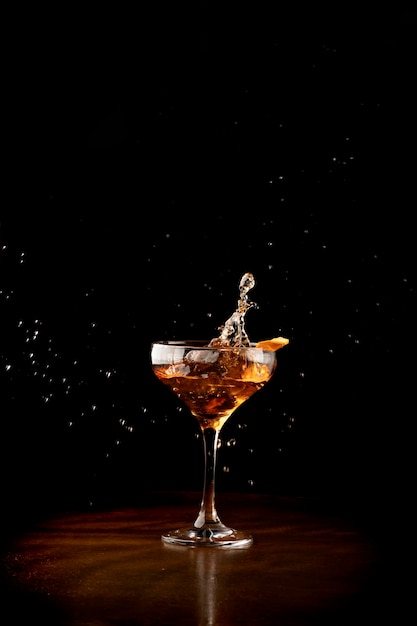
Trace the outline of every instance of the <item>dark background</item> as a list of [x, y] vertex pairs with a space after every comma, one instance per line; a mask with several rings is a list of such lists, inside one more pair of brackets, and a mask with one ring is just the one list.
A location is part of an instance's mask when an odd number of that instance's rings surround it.
[[269, 385], [240, 409], [223, 429], [217, 490], [318, 497], [385, 528], [406, 524], [411, 489], [415, 324], [415, 127], [416, 13], [410, 10], [281, 10], [262, 3], [251, 9], [204, 4], [192, 13], [157, 5], [153, 10], [87, 13], [27, 13], [9, 18], [3, 94], [4, 179], [0, 237], [0, 395], [3, 522], [11, 527], [52, 511], [138, 504], [153, 490], [202, 490], [202, 451], [197, 425], [152, 375], [148, 361], [151, 340], [211, 337], [236, 307], [240, 277], [250, 270], [257, 284], [250, 296], [260, 307], [247, 313], [247, 331], [254, 341], [283, 334], [291, 343], [279, 353], [279, 368]]

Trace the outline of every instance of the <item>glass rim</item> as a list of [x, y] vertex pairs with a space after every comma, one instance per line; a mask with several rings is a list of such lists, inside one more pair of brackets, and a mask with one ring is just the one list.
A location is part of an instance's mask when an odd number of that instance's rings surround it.
[[213, 339], [191, 339], [189, 340], [156, 340], [151, 342], [151, 346], [158, 345], [164, 345], [174, 347], [183, 347], [193, 349], [217, 351], [231, 351], [239, 349], [257, 349], [263, 350], [263, 347], [256, 348], [257, 342], [250, 342], [249, 345], [237, 346], [208, 346], [209, 342]]

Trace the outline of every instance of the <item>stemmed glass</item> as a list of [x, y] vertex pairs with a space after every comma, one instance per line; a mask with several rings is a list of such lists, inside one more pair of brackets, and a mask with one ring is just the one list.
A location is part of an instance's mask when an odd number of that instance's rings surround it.
[[226, 526], [221, 520], [215, 507], [215, 482], [216, 462], [220, 431], [225, 423], [238, 407], [259, 390], [270, 380], [277, 366], [276, 349], [265, 349], [250, 342], [246, 346], [209, 345], [210, 341], [199, 340], [187, 341], [157, 341], [151, 344], [151, 361], [153, 372], [188, 408], [193, 416], [197, 419], [202, 432], [204, 448], [205, 467], [202, 498], [199, 512], [192, 526], [169, 531], [162, 535], [162, 542], [186, 546], [241, 548], [249, 547], [253, 542], [251, 534]]

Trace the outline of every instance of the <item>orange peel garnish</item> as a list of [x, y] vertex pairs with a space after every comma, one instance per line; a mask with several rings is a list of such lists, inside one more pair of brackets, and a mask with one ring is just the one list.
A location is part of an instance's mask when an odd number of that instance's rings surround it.
[[289, 339], [282, 337], [277, 337], [272, 339], [268, 340], [261, 341], [256, 344], [256, 348], [261, 348], [267, 351], [276, 351], [281, 348], [285, 346], [289, 343]]

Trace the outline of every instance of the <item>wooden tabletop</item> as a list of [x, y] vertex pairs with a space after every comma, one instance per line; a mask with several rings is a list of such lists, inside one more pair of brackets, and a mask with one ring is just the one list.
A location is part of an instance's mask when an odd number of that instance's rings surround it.
[[158, 624], [210, 625], [267, 624], [282, 625], [375, 623], [376, 606], [381, 603], [380, 572], [382, 558], [377, 545], [367, 530], [360, 529], [353, 521], [304, 499], [242, 494], [223, 494], [217, 497], [218, 512], [225, 524], [253, 533], [254, 544], [246, 549], [191, 548], [165, 545], [160, 538], [163, 531], [192, 523], [199, 508], [199, 494], [190, 493], [155, 496], [141, 506], [105, 511], [74, 512], [51, 516], [12, 539], [2, 557], [2, 577], [6, 610], [16, 620], [7, 623], [77, 626], [130, 626]]

